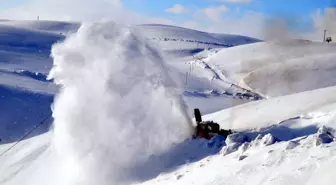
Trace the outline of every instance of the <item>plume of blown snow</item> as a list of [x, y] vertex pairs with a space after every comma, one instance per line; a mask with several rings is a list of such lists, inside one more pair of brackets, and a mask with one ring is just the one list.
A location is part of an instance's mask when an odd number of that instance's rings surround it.
[[55, 100], [53, 116], [55, 120], [54, 127], [53, 145], [63, 164], [68, 167], [65, 182], [56, 182], [63, 184], [99, 185], [116, 184], [126, 184], [130, 181], [139, 178], [134, 172], [139, 165], [149, 160], [152, 155], [167, 151], [172, 144], [180, 142], [191, 135], [191, 124], [186, 112], [186, 108], [181, 96], [178, 83], [172, 78], [170, 69], [165, 64], [160, 52], [153, 48], [139, 35], [131, 28], [118, 25], [112, 22], [84, 24], [77, 33], [69, 37], [62, 43], [56, 44], [51, 51], [54, 59], [54, 66], [48, 77], [53, 78], [62, 88], [60, 93]]
[[319, 37], [317, 38], [322, 38], [324, 29], [325, 30], [327, 30], [327, 37], [332, 37], [334, 40], [336, 37], [336, 8], [326, 8], [324, 11], [324, 13], [321, 12], [321, 10], [317, 11], [314, 16], [314, 21], [316, 29], [317, 33], [318, 31]]

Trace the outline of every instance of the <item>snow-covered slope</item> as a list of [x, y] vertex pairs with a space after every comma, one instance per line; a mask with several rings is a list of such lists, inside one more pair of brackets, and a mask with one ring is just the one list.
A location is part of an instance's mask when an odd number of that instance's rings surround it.
[[[52, 65], [52, 60], [50, 56], [50, 51], [51, 47], [55, 42], [63, 40], [64, 36], [46, 32], [42, 32], [35, 29], [24, 27], [20, 27], [17, 25], [9, 25], [10, 21], [0, 22], [0, 104], [1, 108], [0, 115], [0, 135], [1, 143], [15, 142], [28, 132], [34, 127], [51, 112], [50, 107], [53, 100], [53, 96], [57, 93], [58, 89], [52, 82], [46, 79]], [[30, 135], [30, 137], [46, 132], [50, 128], [51, 120], [49, 119], [47, 123], [42, 126], [40, 130]]]
[[5, 20], [0, 22], [3, 25], [13, 26], [16, 27], [29, 29], [43, 31], [56, 34], [68, 35], [68, 34], [76, 32], [80, 26], [80, 23], [72, 22], [49, 21], [19, 21]]
[[140, 33], [145, 36], [149, 39], [154, 41], [158, 46], [164, 50], [174, 52], [179, 51], [182, 55], [182, 52], [198, 52], [203, 49], [214, 48], [222, 48], [251, 43], [260, 42], [260, 40], [249, 37], [237, 35], [223, 34], [216, 34], [198, 31], [174, 26], [161, 25], [155, 24], [150, 25], [141, 25], [134, 28]]
[[[79, 184], [83, 185], [104, 184], [195, 184], [199, 185], [230, 184], [333, 184], [333, 166], [335, 162], [336, 108], [334, 71], [336, 59], [335, 45], [299, 40], [291, 40], [254, 43], [259, 41], [247, 37], [206, 33], [177, 27], [158, 25], [142, 25], [129, 28], [111, 23], [100, 23], [84, 25], [79, 32], [65, 39], [65, 35], [77, 31], [79, 24], [45, 21], [0, 21], [0, 139], [0, 184], [8, 185], [29, 184]], [[190, 112], [197, 107], [204, 113], [209, 113], [203, 119], [217, 121], [223, 128], [232, 129], [235, 133], [226, 138], [216, 137], [209, 141], [201, 139], [190, 139]], [[20, 142], [14, 143], [37, 126], [40, 126]], [[52, 111], [54, 120], [47, 117]], [[246, 43], [250, 44], [225, 48]], [[52, 129], [47, 131], [53, 121]], [[39, 124], [46, 118], [45, 124]], [[55, 42], [51, 56], [51, 48]], [[48, 73], [53, 80], [47, 78]]]
[[235, 47], [220, 51], [217, 55], [207, 58], [206, 61], [211, 64], [224, 75], [229, 79], [235, 82], [241, 86], [269, 97], [285, 95], [325, 87], [334, 86], [335, 82], [333, 77], [335, 65], [335, 53], [336, 45], [332, 44], [317, 43], [304, 40], [287, 40], [283, 41], [274, 41], [263, 43], [259, 43]]
[[[202, 185], [223, 184], [268, 184], [286, 184], [301, 184], [305, 185], [318, 184], [328, 185], [333, 183], [335, 170], [330, 167], [335, 164], [336, 141], [335, 137], [336, 131], [335, 116], [336, 110], [335, 87], [328, 88], [265, 100], [258, 102], [250, 103], [205, 116], [205, 120], [212, 119], [219, 122], [223, 128], [234, 129], [237, 133], [224, 140], [219, 137], [209, 142], [204, 141], [190, 153], [198, 153], [204, 158], [196, 162], [192, 160], [194, 156], [189, 154], [179, 156], [178, 160], [185, 159], [174, 172], [164, 171], [156, 178], [143, 184], [147, 185], [158, 184], [198, 184]], [[204, 156], [204, 148], [208, 148], [208, 155]], [[217, 149], [216, 156], [211, 152]]]

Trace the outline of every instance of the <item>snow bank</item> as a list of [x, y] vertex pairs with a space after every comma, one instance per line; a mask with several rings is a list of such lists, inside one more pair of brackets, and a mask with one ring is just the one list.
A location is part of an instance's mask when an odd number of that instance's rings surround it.
[[54, 111], [55, 124], [53, 142], [55, 150], [62, 160], [61, 162], [67, 170], [61, 182], [52, 182], [59, 184], [122, 184], [138, 178], [137, 174], [130, 176], [136, 166], [142, 170], [146, 170], [145, 166], [141, 166], [151, 155], [166, 151], [172, 144], [186, 139], [191, 133], [191, 125], [176, 82], [171, 78], [169, 69], [164, 64], [159, 52], [149, 46], [142, 37], [137, 34], [133, 29], [109, 22], [84, 25], [79, 29], [78, 33], [70, 37], [63, 43], [58, 44], [53, 47], [52, 54], [54, 58], [54, 66], [49, 77], [54, 79], [56, 83], [62, 86], [61, 92], [55, 100]]

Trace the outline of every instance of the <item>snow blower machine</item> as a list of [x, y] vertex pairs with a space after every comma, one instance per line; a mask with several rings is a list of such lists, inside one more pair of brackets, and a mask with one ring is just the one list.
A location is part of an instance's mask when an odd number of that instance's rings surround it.
[[208, 139], [209, 140], [215, 136], [220, 135], [226, 137], [234, 132], [230, 131], [232, 130], [228, 130], [220, 129], [220, 125], [219, 124], [212, 121], [204, 121], [203, 122], [201, 113], [199, 109], [194, 109], [194, 114], [197, 126], [196, 125], [194, 137], [197, 138], [197, 137], [202, 138]]

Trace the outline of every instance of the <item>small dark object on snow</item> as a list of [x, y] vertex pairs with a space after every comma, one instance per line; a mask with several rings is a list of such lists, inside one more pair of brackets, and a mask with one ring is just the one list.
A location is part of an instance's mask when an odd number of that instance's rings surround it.
[[197, 124], [201, 122], [202, 122], [202, 117], [199, 109], [194, 109], [195, 121], [196, 119]]
[[332, 38], [330, 37], [329, 36], [326, 40], [326, 42], [330, 43], [331, 41], [332, 43]]
[[215, 136], [218, 135], [220, 135], [226, 137], [231, 134], [233, 133], [231, 132], [233, 131], [229, 130], [220, 129], [220, 125], [219, 124], [212, 121], [202, 121], [202, 117], [199, 109], [194, 109], [194, 113], [196, 122], [197, 124], [194, 137], [198, 137], [208, 139], [210, 139]]

